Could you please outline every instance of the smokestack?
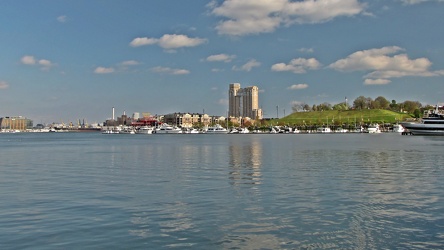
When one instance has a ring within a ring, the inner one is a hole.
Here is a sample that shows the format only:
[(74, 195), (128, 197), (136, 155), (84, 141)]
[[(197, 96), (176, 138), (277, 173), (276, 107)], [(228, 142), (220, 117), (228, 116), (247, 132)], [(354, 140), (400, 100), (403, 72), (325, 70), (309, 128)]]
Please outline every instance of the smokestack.
[(112, 120), (115, 120), (115, 109), (116, 108), (112, 107)]

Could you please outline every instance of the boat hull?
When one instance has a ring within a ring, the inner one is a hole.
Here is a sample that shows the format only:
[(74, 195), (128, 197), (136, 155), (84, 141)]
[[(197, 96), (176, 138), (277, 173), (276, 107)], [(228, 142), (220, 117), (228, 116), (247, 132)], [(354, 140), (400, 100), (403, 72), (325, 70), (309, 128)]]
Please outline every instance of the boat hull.
[(410, 132), (411, 134), (416, 135), (435, 135), (444, 136), (444, 125), (442, 124), (433, 124), (413, 123), (402, 123), (402, 126)]

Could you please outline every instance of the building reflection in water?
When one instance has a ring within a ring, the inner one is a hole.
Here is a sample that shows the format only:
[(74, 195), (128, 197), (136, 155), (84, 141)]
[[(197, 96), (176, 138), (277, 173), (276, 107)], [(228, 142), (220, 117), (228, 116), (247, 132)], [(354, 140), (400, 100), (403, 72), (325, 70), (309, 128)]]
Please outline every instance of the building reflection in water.
[(262, 164), (262, 155), (263, 155), (261, 142), (253, 139), (253, 140), (239, 143), (239, 141), (235, 140), (232, 141), (229, 147), (229, 174), (230, 184), (235, 185), (245, 184), (249, 184), (254, 185), (261, 184), (262, 178), (261, 168)]

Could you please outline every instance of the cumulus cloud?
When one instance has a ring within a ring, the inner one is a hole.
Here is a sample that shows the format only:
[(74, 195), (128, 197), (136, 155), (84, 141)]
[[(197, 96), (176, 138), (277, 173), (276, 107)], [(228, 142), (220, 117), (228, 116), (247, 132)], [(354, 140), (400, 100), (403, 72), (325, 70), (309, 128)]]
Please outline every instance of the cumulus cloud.
[(0, 81), (0, 89), (5, 89), (9, 88), (9, 84), (5, 81)]
[(151, 68), (151, 71), (156, 73), (160, 73), (174, 75), (180, 75), (189, 74), (190, 72), (189, 70), (181, 69), (175, 69), (167, 67), (162, 67), (158, 66), (158, 67)]
[(235, 66), (234, 65), (232, 69), (236, 71), (246, 71), (248, 72), (252, 70), (252, 68), (257, 67), (258, 67), (262, 64), (254, 59), (252, 59), (246, 63), (239, 68)]
[(279, 63), (272, 65), (271, 70), (280, 72), (281, 71), (288, 71), (292, 72), (296, 74), (300, 74), (305, 73), (309, 70), (315, 70), (320, 68), (321, 67), (321, 63), (317, 60), (314, 58), (308, 58), (310, 59), (302, 58), (296, 58), (291, 60), (289, 64), (281, 63)]
[(364, 84), (387, 84), (391, 82), (386, 79), (410, 76), (419, 76), (426, 77), (442, 75), (440, 71), (430, 71), (429, 69), (432, 64), (429, 59), (425, 58), (410, 59), (405, 53), (400, 53), (405, 50), (396, 46), (390, 46), (381, 48), (365, 50), (356, 52), (343, 59), (341, 59), (329, 65), (328, 67), (343, 72), (361, 71), (370, 72), (363, 76), (365, 77)]
[(114, 68), (110, 67), (109, 68), (105, 67), (97, 67), (94, 71), (94, 73), (99, 74), (107, 74), (112, 73), (116, 70)]
[(67, 21), (67, 16), (66, 15), (62, 15), (62, 16), (57, 17), (57, 21), (63, 23)]
[(34, 65), (41, 66), (39, 67), (43, 70), (48, 70), (55, 65), (50, 61), (46, 59), (36, 59), (34, 56), (26, 55), (21, 58), (21, 63), (25, 65)]
[(215, 1), (207, 5), (213, 15), (224, 18), (216, 26), (217, 33), (222, 34), (238, 36), (272, 32), (282, 25), (286, 25), (310, 23), (320, 23), (327, 22), (339, 16), (354, 16), (364, 12), (366, 5), (356, 0), (307, 0), (303, 1), (281, 0), (275, 0), (271, 1), (265, 0), (226, 0), (219, 6)]
[(207, 57), (206, 60), (210, 62), (230, 62), (237, 57), (235, 55), (219, 54), (215, 54), (217, 55), (212, 55)]
[(157, 45), (165, 49), (171, 50), (172, 49), (177, 49), (183, 47), (194, 47), (202, 44), (207, 42), (207, 39), (199, 38), (191, 38), (185, 35), (170, 34), (166, 34), (159, 38), (155, 38), (141, 37), (133, 39), (130, 43), (130, 46), (135, 47), (143, 46), (148, 45)]
[(28, 56), (23, 56), (21, 59), (22, 64), (29, 65), (35, 65), (36, 63), (36, 58), (35, 60), (34, 56), (30, 56), (26, 55)]
[(304, 84), (306, 83), (302, 84), (296, 84), (292, 85), (286, 89), (293, 90), (299, 90), (308, 88), (308, 84)]

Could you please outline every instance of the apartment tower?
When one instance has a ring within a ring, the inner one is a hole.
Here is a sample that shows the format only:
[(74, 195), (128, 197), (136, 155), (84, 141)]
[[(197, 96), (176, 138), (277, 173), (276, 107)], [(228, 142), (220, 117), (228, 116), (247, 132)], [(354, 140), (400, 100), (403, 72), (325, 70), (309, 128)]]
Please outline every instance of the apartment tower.
[(239, 83), (232, 83), (229, 87), (229, 110), (228, 117), (248, 117), (252, 119), (262, 119), (262, 111), (259, 107), (258, 92), (258, 86), (252, 86), (244, 88), (241, 88)]

